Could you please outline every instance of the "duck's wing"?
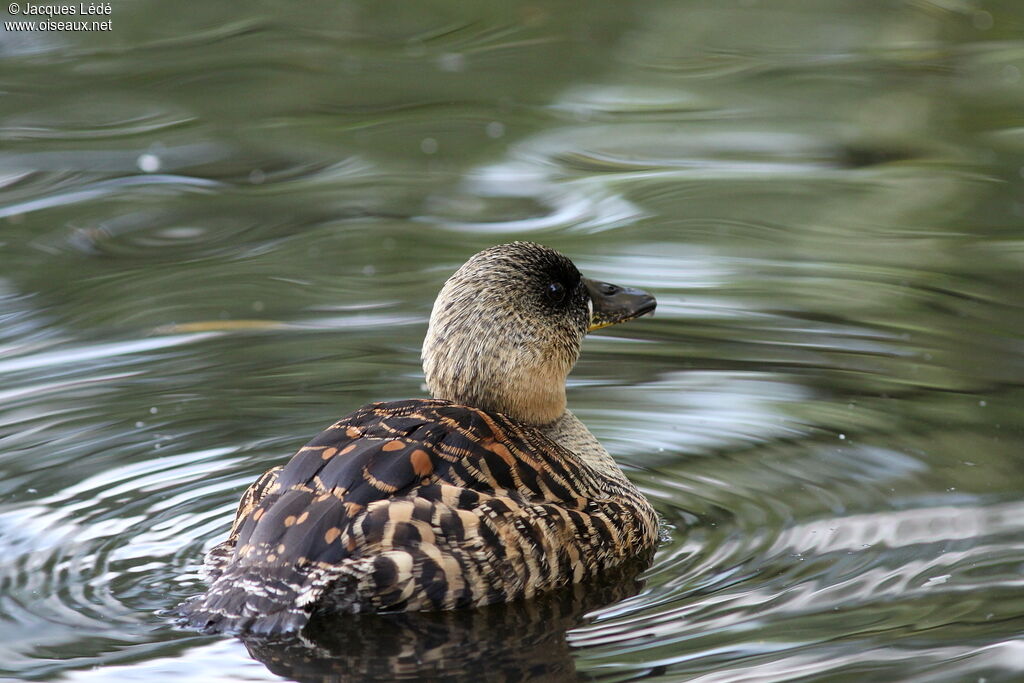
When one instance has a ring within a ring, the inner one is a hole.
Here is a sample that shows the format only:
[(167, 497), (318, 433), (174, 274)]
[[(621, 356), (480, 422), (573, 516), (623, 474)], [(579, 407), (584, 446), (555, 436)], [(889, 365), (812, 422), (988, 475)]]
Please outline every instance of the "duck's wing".
[[(352, 554), (367, 531), (388, 521), (380, 506), (367, 510), (374, 502), (403, 498), (416, 488), (445, 483), (462, 490), (464, 499), (449, 501), (453, 507), (470, 509), (480, 500), (476, 493), (504, 495), (520, 501), (556, 501), (568, 507), (586, 505), (581, 490), (591, 488), (568, 466), (569, 454), (534, 429), (527, 428), (501, 416), (439, 400), (411, 400), (368, 405), (334, 424), (303, 447), (276, 475), (269, 471), (246, 493), (232, 529), (236, 540), (234, 561), (243, 564), (305, 564), (310, 562), (335, 564)], [(352, 529), (352, 522), (366, 512), (372, 513), (359, 529)]]

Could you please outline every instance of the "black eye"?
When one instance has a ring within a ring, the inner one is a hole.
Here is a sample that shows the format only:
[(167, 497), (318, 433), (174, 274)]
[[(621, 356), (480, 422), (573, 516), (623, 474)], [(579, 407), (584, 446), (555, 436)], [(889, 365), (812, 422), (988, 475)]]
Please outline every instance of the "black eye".
[(560, 282), (552, 282), (547, 285), (546, 292), (547, 297), (553, 302), (558, 303), (562, 301), (565, 297), (565, 288)]

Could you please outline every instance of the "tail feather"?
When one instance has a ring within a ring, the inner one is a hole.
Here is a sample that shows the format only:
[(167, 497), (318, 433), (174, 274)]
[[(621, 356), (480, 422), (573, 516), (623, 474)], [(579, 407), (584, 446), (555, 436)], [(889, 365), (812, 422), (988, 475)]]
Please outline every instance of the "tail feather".
[(306, 573), (298, 571), (293, 567), (242, 566), (234, 565), (220, 574), (205, 593), (180, 604), (176, 610), (180, 625), (212, 633), (216, 632), (266, 634), (292, 633), (301, 630), (309, 620), (313, 604), (324, 588)]

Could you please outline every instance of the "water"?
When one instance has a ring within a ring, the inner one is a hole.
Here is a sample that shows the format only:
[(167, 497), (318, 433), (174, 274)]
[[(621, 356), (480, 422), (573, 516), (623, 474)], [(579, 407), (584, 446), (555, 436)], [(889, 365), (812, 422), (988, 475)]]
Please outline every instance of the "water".
[[(0, 532), (0, 676), (33, 680), (258, 680), (435, 676), (458, 680), (800, 680), (1009, 681), (1024, 677), (1024, 411), (1024, 118), (1024, 7), (1010, 0), (557, 3), (305, 3), (302, 7), (216, 2), (194, 5), (112, 2), (111, 32), (4, 32), (0, 49)], [(514, 239), (538, 240), (568, 253), (589, 276), (650, 289), (659, 297), (658, 315), (593, 335), (571, 380), (570, 403), (649, 496), (665, 519), (667, 537), (649, 571), (529, 603), (461, 614), (365, 618), (329, 627), (312, 642), (250, 643), (177, 631), (158, 612), (203, 589), (197, 571), (204, 550), (223, 537), (243, 487), (335, 418), (368, 401), (422, 395), (418, 351), (433, 296), (449, 273), (480, 247)]]

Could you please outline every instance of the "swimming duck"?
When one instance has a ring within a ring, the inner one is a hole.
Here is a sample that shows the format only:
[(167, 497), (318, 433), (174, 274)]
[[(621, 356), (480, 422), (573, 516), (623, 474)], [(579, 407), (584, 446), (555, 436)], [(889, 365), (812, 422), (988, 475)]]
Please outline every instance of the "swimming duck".
[(315, 614), (378, 611), (446, 610), (515, 600), (576, 582), (651, 552), (658, 539), (656, 512), (585, 425), (566, 408), (565, 384), (587, 332), (653, 312), (656, 300), (646, 292), (585, 279), (567, 257), (541, 245), (517, 241), (478, 252), (446, 281), (434, 304), (421, 354), (430, 398), (369, 404), (336, 422), (300, 449), (288, 463), (265, 472), (243, 495), (228, 538), (206, 555), (209, 590), (177, 608), (183, 624), (203, 630), (274, 634), (297, 631)]

